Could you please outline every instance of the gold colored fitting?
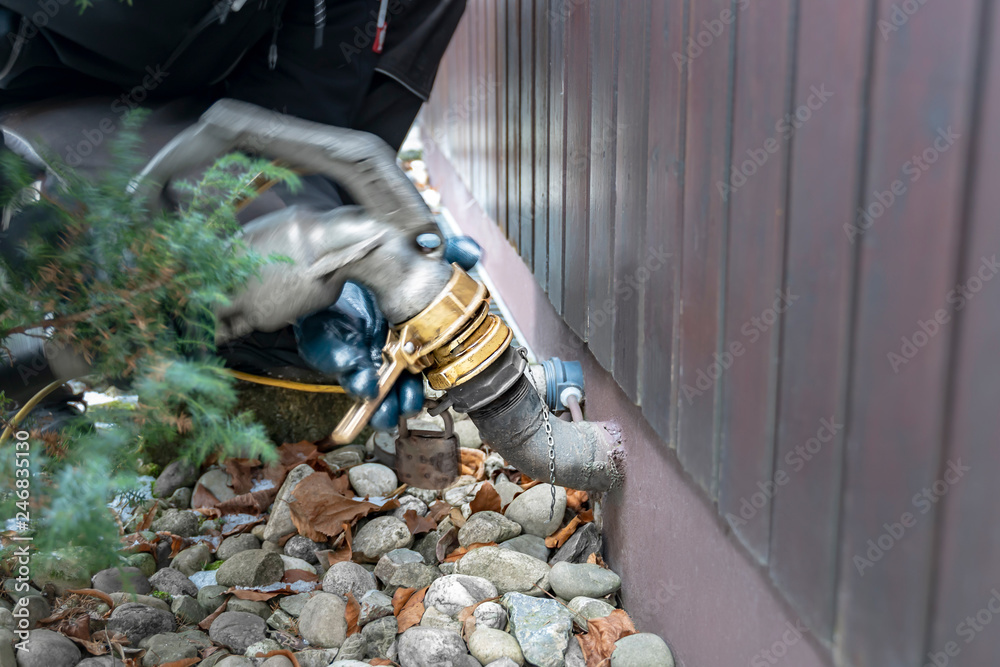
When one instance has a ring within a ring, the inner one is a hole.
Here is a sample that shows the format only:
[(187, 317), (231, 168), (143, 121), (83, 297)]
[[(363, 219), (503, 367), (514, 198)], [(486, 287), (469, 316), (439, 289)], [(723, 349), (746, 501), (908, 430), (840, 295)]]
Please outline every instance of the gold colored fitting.
[(362, 430), (404, 370), (414, 373), (426, 372), (429, 383), (434, 389), (445, 390), (462, 384), (489, 367), (510, 345), (512, 333), (503, 320), (489, 312), (490, 295), (485, 285), (475, 280), (456, 264), (451, 279), (432, 303), (414, 317), (391, 330), (383, 350), (383, 363), (379, 370), (378, 392), (376, 397), (355, 403), (330, 437), (337, 444), (351, 443)]

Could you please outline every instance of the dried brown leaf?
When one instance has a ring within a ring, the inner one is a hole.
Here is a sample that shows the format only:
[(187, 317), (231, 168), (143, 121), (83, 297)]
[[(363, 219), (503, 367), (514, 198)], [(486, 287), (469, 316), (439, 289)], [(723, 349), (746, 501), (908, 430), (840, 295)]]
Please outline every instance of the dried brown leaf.
[(201, 630), (208, 631), (211, 625), (217, 617), (225, 611), (228, 605), (228, 599), (225, 599), (221, 605), (213, 612), (198, 624), (198, 626)]
[(460, 474), (466, 474), (474, 476), (477, 480), (481, 481), (485, 479), (485, 461), (486, 455), (482, 450), (461, 447), (460, 452)]
[(418, 515), (415, 510), (410, 509), (405, 512), (403, 519), (412, 535), (416, 535), (433, 531), (437, 529), (437, 523), (429, 517)]
[(439, 539), (436, 545), (436, 557), (439, 562), (443, 561), (446, 555), (459, 546), (456, 527), (452, 527), (443, 535)]
[(231, 480), (231, 487), (237, 496), (249, 493), (253, 485), (252, 478), (253, 470), (261, 465), (260, 461), (255, 459), (237, 458), (231, 458), (224, 461), (224, 467)]
[(398, 502), (392, 501), (381, 507), (372, 503), (354, 500), (338, 494), (336, 488), (328, 473), (318, 472), (304, 478), (296, 488), (295, 498), (290, 504), (292, 520), (299, 533), (318, 542), (325, 542), (328, 538), (338, 536), (343, 530), (344, 524), (352, 524), (358, 519), (374, 511), (390, 510), (393, 502), (398, 508)]
[(198, 663), (203, 659), (197, 656), (196, 658), (187, 658), (167, 663), (163, 663), (160, 667), (189, 667)]
[(280, 582), (291, 584), (300, 581), (315, 582), (320, 580), (317, 574), (305, 570), (297, 569), (290, 569), (285, 571), (285, 572)]
[(579, 516), (575, 516), (569, 523), (554, 534), (545, 539), (545, 545), (549, 548), (559, 548), (574, 534), (582, 522)]
[(588, 502), (589, 496), (588, 492), (580, 490), (571, 489), (567, 489), (567, 507), (571, 510), (578, 513), (582, 508), (584, 504)]
[(296, 443), (286, 443), (280, 446), (278, 450), (281, 465), (289, 470), (303, 463), (311, 463), (318, 458), (318, 449), (314, 444), (307, 441), (303, 441)]
[(598, 565), (603, 568), (609, 569), (599, 554), (595, 552), (589, 555), (587, 561), (588, 564), (594, 564)]
[(146, 531), (151, 525), (154, 519), (156, 512), (159, 508), (158, 504), (155, 504), (144, 514), (142, 519), (136, 528), (136, 532)]
[(73, 594), (98, 598), (112, 609), (114, 609), (115, 605), (111, 597), (106, 593), (102, 591), (94, 589), (67, 589), (68, 593)]
[(484, 511), (491, 511), (501, 513), (501, 498), (492, 483), (486, 481), (482, 486), (470, 504), (470, 508), (473, 513)]
[(220, 501), (206, 488), (202, 484), (198, 483), (195, 487), (193, 494), (192, 493), (191, 507), (195, 509), (209, 507), (217, 507)]
[(460, 509), (456, 507), (451, 509), (450, 515), (452, 523), (456, 528), (461, 528), (466, 524), (467, 520), (462, 513)]
[(437, 501), (431, 505), (427, 516), (431, 518), (438, 523), (446, 516), (448, 516), (452, 509), (450, 505), (442, 501)]
[(391, 667), (394, 663), (388, 659), (384, 658), (377, 658), (369, 660), (369, 665), (385, 667), (389, 666)]
[(348, 625), (347, 636), (349, 636), (360, 633), (359, 621), (361, 610), (360, 606), (352, 592), (347, 592), (347, 604), (345, 612), (345, 617)]
[(394, 616), (398, 617), (401, 611), (409, 600), (411, 596), (418, 590), (414, 588), (398, 588), (394, 594), (392, 600)]
[(498, 546), (496, 542), (491, 542), (487, 543), (476, 543), (472, 544), (467, 547), (460, 547), (451, 552), (442, 562), (454, 562), (461, 559), (466, 554), (476, 549), (484, 547)]
[(266, 510), (273, 502), (276, 497), (279, 490), (276, 486), (271, 488), (251, 493), (245, 493), (218, 504), (217, 506), (223, 515), (228, 514), (243, 514), (258, 515), (263, 514)]
[(423, 616), (425, 609), (423, 602), (425, 596), (428, 588), (426, 587), (412, 593), (405, 604), (397, 615), (398, 633), (404, 632), (411, 627), (418, 625)]
[(578, 637), (586, 662), (587, 666), (604, 664), (609, 661), (614, 648), (615, 642), (624, 637), (638, 633), (627, 613), (619, 608), (606, 617), (588, 620), (588, 632)]

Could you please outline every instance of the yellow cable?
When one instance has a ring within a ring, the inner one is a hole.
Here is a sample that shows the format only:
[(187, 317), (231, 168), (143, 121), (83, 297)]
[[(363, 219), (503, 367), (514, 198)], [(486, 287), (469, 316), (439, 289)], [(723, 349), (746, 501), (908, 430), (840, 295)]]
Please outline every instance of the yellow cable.
[(227, 369), (229, 373), (238, 379), (257, 384), (284, 388), (298, 391), (314, 393), (346, 393), (342, 386), (334, 385), (329, 385), (309, 384), (290, 381), (254, 375), (230, 369)]
[[(347, 393), (341, 386), (329, 385), (308, 384), (259, 376), (230, 369), (227, 369), (229, 373), (238, 379), (257, 384), (279, 387), (298, 391), (314, 393)], [(20, 423), (45, 397), (64, 383), (63, 381), (57, 381), (48, 385), (40, 391), (20, 409), (8, 424), (0, 437), (0, 446), (6, 442)]]
[(17, 413), (9, 423), (0, 436), (0, 446), (2, 446), (10, 437), (19, 423), (50, 393), (64, 384), (64, 381), (57, 381), (48, 385), (40, 391), (25, 404)]

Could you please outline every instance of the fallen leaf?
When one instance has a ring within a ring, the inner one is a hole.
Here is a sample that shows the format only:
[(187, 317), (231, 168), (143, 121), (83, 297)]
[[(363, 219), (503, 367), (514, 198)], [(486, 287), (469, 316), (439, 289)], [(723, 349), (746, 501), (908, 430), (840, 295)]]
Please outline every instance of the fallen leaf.
[(345, 612), (345, 617), (348, 625), (347, 634), (349, 636), (360, 633), (359, 620), (361, 610), (360, 606), (352, 592), (347, 592), (347, 604)]
[(333, 483), (335, 491), (341, 495), (352, 498), (356, 495), (353, 489), (351, 488), (348, 475), (345, 470), (340, 470), (337, 474), (333, 475)]
[(539, 480), (535, 480), (527, 483), (523, 483), (520, 485), (523, 491), (526, 491), (543, 483)]
[(398, 588), (394, 594), (392, 600), (394, 616), (398, 616), (410, 598), (417, 589), (413, 588)]
[(213, 519), (218, 518), (222, 516), (222, 512), (218, 508), (212, 507), (199, 507), (192, 510), (199, 513), (209, 519)]
[(492, 483), (486, 481), (482, 486), (470, 504), (471, 513), (476, 513), (482, 511), (491, 511), (501, 513), (501, 498)]
[(411, 627), (418, 625), (423, 616), (425, 609), (423, 600), (429, 587), (425, 587), (412, 593), (405, 604), (397, 615), (398, 633), (404, 632)]
[(486, 547), (498, 546), (496, 542), (491, 542), (487, 543), (476, 543), (472, 544), (467, 547), (459, 547), (449, 554), (442, 562), (454, 562), (462, 558), (467, 553), (479, 548)]
[(398, 502), (392, 501), (381, 507), (369, 502), (353, 500), (337, 493), (336, 487), (328, 474), (321, 472), (317, 472), (304, 478), (296, 488), (295, 498), (289, 504), (291, 511), (291, 518), (299, 533), (317, 542), (326, 542), (328, 538), (337, 536), (342, 532), (344, 524), (352, 524), (358, 519), (374, 511), (393, 509), (389, 506), (393, 503), (398, 507)]
[(221, 605), (213, 612), (198, 624), (199, 628), (205, 631), (208, 631), (212, 623), (219, 615), (225, 611), (228, 605), (228, 599), (225, 599)]
[(278, 450), (281, 465), (289, 470), (303, 463), (310, 463), (314, 461), (318, 458), (318, 449), (314, 444), (307, 441), (302, 441), (298, 443), (286, 443), (280, 446)]
[(579, 516), (575, 516), (569, 523), (554, 534), (544, 539), (547, 548), (559, 548), (574, 534), (582, 522)]
[(437, 529), (437, 523), (429, 517), (418, 515), (415, 510), (410, 509), (405, 512), (403, 519), (412, 535), (416, 535), (433, 531)]
[(442, 501), (437, 501), (431, 505), (427, 516), (431, 517), (435, 522), (439, 523), (443, 518), (449, 514), (452, 508), (446, 503)]
[(199, 483), (195, 487), (192, 497), (191, 504), (191, 508), (216, 507), (219, 505), (219, 500), (205, 487)]
[(627, 613), (623, 610), (617, 609), (606, 617), (588, 620), (588, 632), (578, 637), (587, 665), (599, 665), (609, 661), (617, 641), (621, 638), (638, 633)]
[(257, 656), (263, 658), (268, 658), (276, 656), (283, 656), (289, 659), (294, 667), (301, 667), (294, 653), (287, 649), (278, 649), (280, 650), (275, 650), (262, 655)]
[(237, 458), (232, 458), (224, 460), (224, 467), (231, 480), (231, 487), (237, 496), (244, 494), (249, 493), (253, 485), (252, 478), (253, 469), (261, 465), (260, 461), (255, 459)]
[(591, 508), (578, 513), (577, 516), (582, 523), (590, 523), (594, 521), (594, 512)]
[(608, 569), (601, 556), (595, 552), (589, 555), (587, 561), (588, 564), (594, 564), (598, 565), (603, 568)]
[(249, 589), (238, 589), (234, 587), (230, 587), (225, 593), (231, 594), (240, 599), (247, 600), (262, 601), (266, 601), (282, 594), (297, 593), (302, 591), (296, 591), (287, 586), (282, 588), (271, 591), (261, 591)]
[(152, 523), (156, 512), (159, 508), (158, 504), (154, 504), (152, 508), (145, 514), (136, 528), (136, 532), (141, 532), (149, 529)]
[(457, 534), (457, 529), (453, 526), (443, 535), (439, 539), (436, 545), (436, 557), (439, 562), (443, 561), (447, 554), (459, 545)]
[(369, 660), (369, 664), (375, 666), (390, 666), (394, 664), (389, 660), (385, 658), (377, 658)]
[(460, 529), (464, 526), (467, 521), (462, 512), (459, 508), (456, 507), (451, 509), (450, 515), (452, 523), (455, 527)]
[(244, 493), (228, 500), (217, 505), (218, 509), (224, 514), (243, 514), (258, 515), (263, 514), (266, 510), (273, 502), (276, 497), (279, 490), (276, 486), (271, 488), (251, 493)]
[(585, 503), (587, 503), (589, 499), (589, 493), (585, 491), (573, 489), (567, 489), (567, 507), (573, 511), (579, 513)]
[(481, 605), (487, 602), (493, 602), (499, 599), (499, 597), (494, 597), (480, 601), (475, 604), (466, 607), (460, 611), (457, 620), (463, 624), (463, 637), (467, 640), (475, 630), (476, 624), (474, 614), (475, 610)]
[(486, 456), (484, 452), (480, 450), (462, 447), (460, 450), (460, 474), (467, 474), (476, 477), (477, 481), (485, 479), (485, 460)]
[(112, 609), (114, 609), (115, 605), (111, 597), (106, 593), (102, 591), (94, 589), (67, 589), (68, 593), (73, 594), (98, 598)]
[(317, 574), (305, 570), (297, 569), (290, 569), (285, 571), (285, 572), (280, 582), (291, 584), (300, 581), (304, 581), (315, 582), (320, 580)]

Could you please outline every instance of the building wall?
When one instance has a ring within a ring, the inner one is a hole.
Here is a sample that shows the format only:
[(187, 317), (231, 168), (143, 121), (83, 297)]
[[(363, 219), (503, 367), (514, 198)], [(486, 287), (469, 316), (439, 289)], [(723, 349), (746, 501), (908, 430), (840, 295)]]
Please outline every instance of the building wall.
[[(999, 472), (1000, 292), (997, 271), (1000, 156), (1000, 14), (992, 0), (937, 2), (866, 0), (471, 0), (422, 119), (433, 176), (459, 223), (489, 242), (491, 271), (522, 328), (541, 352), (588, 360), (588, 417), (618, 417), (629, 435), (630, 481), (608, 501), (610, 557), (626, 576), (626, 596), (650, 629), (664, 632), (689, 665), (749, 665), (785, 621), (810, 628), (786, 664), (807, 665), (826, 656), (845, 666), (913, 666), (945, 654), (951, 665), (988, 665), (1000, 651), (1000, 635), (965, 619), (986, 609), (1000, 580), (1000, 532), (991, 525), (999, 504), (990, 487)], [(671, 575), (684, 591), (645, 614), (642, 607)]]

